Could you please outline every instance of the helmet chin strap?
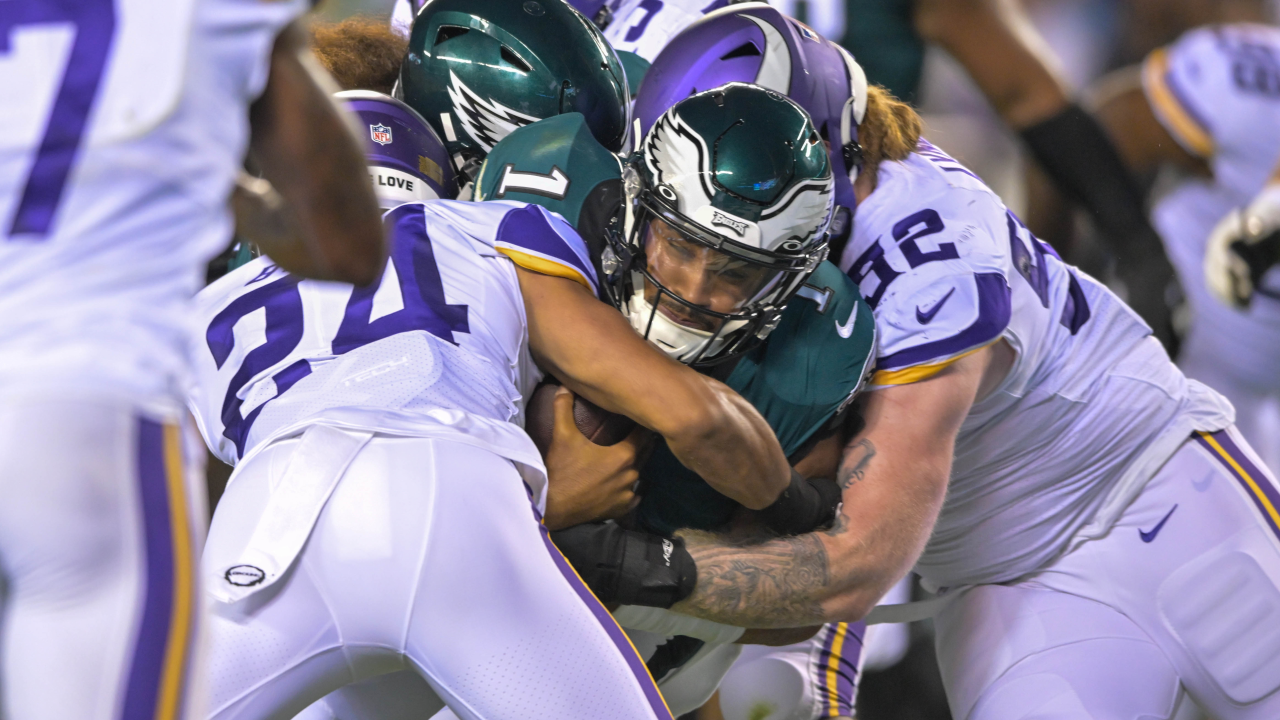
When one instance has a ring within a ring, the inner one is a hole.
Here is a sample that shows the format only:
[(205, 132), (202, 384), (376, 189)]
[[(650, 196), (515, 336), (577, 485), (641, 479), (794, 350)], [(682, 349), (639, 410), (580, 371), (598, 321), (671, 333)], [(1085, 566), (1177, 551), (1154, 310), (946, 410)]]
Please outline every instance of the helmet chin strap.
[(687, 363), (702, 357), (714, 357), (724, 346), (735, 330), (746, 325), (746, 321), (741, 320), (729, 321), (719, 334), (681, 325), (669, 319), (665, 314), (656, 311), (653, 305), (645, 300), (643, 289), (638, 289), (631, 297), (626, 307), (626, 315), (633, 328), (659, 349), (678, 362)]

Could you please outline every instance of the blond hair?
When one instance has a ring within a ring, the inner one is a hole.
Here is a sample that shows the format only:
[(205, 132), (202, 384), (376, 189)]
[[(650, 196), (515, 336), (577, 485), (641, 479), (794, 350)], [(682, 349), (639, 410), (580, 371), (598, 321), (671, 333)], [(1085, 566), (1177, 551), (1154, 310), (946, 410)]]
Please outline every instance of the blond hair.
[(332, 76), (343, 90), (362, 89), (390, 94), (398, 76), (401, 63), (407, 51), (408, 42), (406, 38), (391, 28), (385, 16), (356, 16), (334, 23), (318, 23), (311, 26), (312, 50), (319, 61)]
[(910, 153), (915, 151), (921, 137), (923, 126), (922, 120), (911, 106), (899, 100), (881, 86), (869, 84), (867, 109), (863, 120), (858, 129), (858, 139), (863, 149), (864, 159), (863, 172), (875, 173), (882, 161), (903, 161)]

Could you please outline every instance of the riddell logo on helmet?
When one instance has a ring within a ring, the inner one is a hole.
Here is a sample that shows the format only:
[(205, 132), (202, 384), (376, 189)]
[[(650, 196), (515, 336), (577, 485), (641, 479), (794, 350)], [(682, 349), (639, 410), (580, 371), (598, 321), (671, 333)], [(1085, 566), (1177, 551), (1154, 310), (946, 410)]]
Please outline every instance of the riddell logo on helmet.
[(714, 211), (711, 220), (712, 224), (725, 226), (731, 228), (739, 237), (744, 236), (747, 228), (747, 223), (738, 219), (726, 215), (718, 211)]

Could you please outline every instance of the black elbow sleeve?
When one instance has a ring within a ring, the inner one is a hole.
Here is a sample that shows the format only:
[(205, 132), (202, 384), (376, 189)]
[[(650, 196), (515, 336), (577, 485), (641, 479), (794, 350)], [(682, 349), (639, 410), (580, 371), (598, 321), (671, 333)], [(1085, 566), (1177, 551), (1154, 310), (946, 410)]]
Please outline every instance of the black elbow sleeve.
[(793, 469), (790, 484), (773, 504), (760, 511), (760, 517), (770, 530), (783, 535), (795, 535), (830, 527), (834, 521), (842, 499), (840, 487), (834, 480), (827, 478), (804, 478)]
[(1142, 191), (1103, 128), (1096, 119), (1074, 103), (1055, 115), (1019, 132), (1036, 159), (1063, 192), (1088, 210), (1120, 261), (1140, 261), (1146, 252), (1161, 251), (1159, 239), (1147, 221)]

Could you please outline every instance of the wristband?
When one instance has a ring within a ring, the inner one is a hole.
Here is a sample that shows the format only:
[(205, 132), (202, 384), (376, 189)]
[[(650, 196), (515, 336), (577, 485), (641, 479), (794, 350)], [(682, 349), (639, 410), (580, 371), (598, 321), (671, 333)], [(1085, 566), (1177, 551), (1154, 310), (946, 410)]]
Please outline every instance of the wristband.
[(588, 523), (550, 533), (552, 540), (601, 602), (668, 608), (691, 594), (696, 584), (696, 567), (692, 557), (685, 548), (683, 540), (627, 530), (612, 522)]
[(834, 521), (843, 496), (838, 484), (830, 478), (804, 478), (792, 467), (790, 484), (773, 504), (760, 511), (761, 518), (769, 529), (783, 535), (795, 535), (829, 527)]

